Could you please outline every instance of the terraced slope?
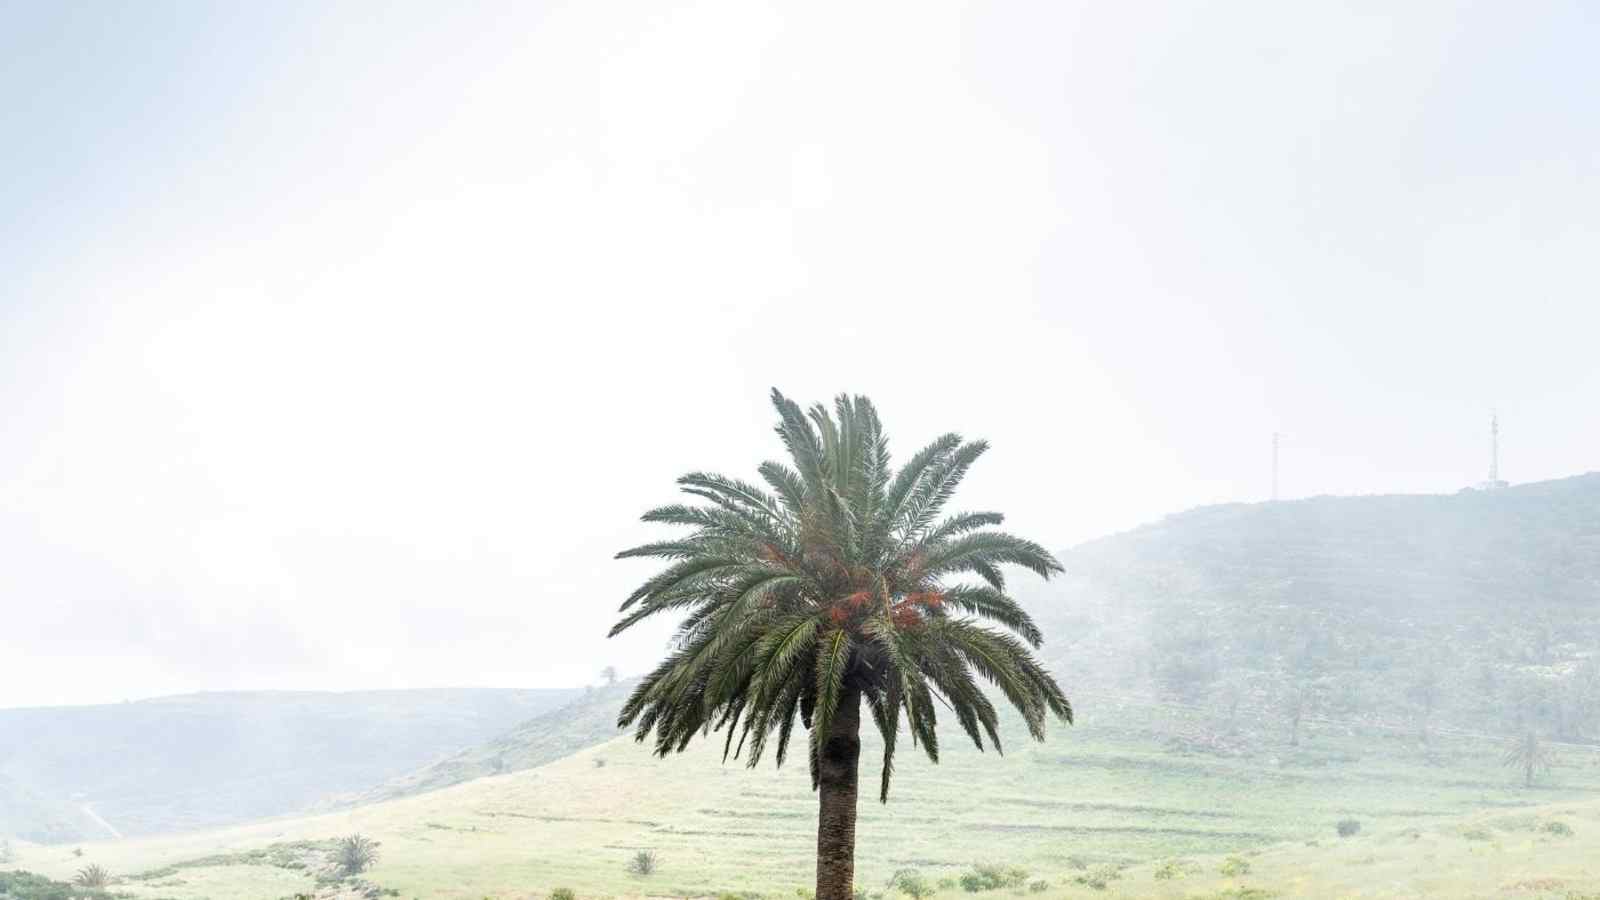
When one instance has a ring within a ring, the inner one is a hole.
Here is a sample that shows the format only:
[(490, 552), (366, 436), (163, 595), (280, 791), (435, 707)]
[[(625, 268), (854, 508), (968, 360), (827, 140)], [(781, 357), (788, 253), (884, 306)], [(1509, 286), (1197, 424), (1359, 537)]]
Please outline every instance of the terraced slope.
[[(1061, 895), (1074, 895), (1078, 865), (1130, 864), (1150, 890), (1161, 888), (1149, 874), (1161, 859), (1304, 847), (1308, 839), (1336, 847), (1335, 822), (1358, 818), (1366, 836), (1416, 830), (1429, 841), (1483, 852), (1501, 836), (1470, 847), (1460, 824), (1467, 815), (1528, 816), (1549, 803), (1582, 803), (1592, 817), (1600, 790), (1600, 756), (1569, 749), (1549, 785), (1527, 792), (1498, 763), (1498, 744), (1441, 740), (1430, 756), (1402, 739), (1387, 746), (1325, 726), (1308, 733), (1301, 749), (1261, 758), (1180, 753), (1147, 736), (1159, 711), (1116, 705), (1108, 698), (1087, 703), (1084, 722), (1041, 746), (1025, 746), (1014, 725), (1006, 732), (1017, 749), (1000, 758), (951, 742), (940, 767), (905, 757), (888, 807), (862, 802), (859, 883), (876, 888), (902, 867), (916, 867), (935, 879), (955, 876), (977, 861), (1022, 866)], [(337, 813), (176, 838), (87, 845), (84, 861), (52, 848), (25, 848), (19, 866), (64, 875), (89, 860), (126, 875), (211, 856), (213, 860), (124, 885), (138, 897), (282, 897), (292, 872), (230, 856), (284, 842), (318, 840), (359, 830), (383, 841), (383, 857), (371, 880), (404, 896), (438, 898), (521, 898), (566, 885), (582, 894), (699, 896), (732, 890), (787, 897), (810, 880), (815, 802), (803, 767), (747, 771), (708, 745), (667, 761), (623, 737), (535, 769)], [(625, 873), (626, 860), (639, 849), (655, 850), (661, 861), (659, 873), (644, 881)], [(1584, 826), (1600, 838), (1600, 821)], [(1420, 878), (1428, 861), (1414, 859)]]

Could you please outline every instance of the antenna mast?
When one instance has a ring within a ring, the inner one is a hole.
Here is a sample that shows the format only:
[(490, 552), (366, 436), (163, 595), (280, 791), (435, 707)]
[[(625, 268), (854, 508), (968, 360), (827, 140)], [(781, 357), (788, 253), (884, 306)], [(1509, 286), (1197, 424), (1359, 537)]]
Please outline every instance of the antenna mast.
[(1481, 490), (1492, 491), (1507, 487), (1508, 483), (1500, 479), (1499, 470), (1499, 428), (1497, 411), (1492, 411), (1490, 424), (1491, 454), (1489, 469), (1487, 479), (1478, 486)]

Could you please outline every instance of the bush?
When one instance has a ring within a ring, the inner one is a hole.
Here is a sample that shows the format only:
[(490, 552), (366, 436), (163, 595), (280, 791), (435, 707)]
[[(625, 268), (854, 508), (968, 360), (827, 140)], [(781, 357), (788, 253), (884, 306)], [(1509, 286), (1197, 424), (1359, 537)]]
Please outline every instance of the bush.
[(1098, 890), (1105, 890), (1110, 882), (1121, 879), (1120, 869), (1113, 865), (1101, 865), (1075, 877), (1073, 882)]
[(639, 850), (630, 860), (627, 867), (629, 873), (639, 877), (647, 877), (651, 875), (657, 870), (659, 861), (655, 853), (650, 850)]
[(1069, 855), (1065, 861), (1068, 868), (1075, 870), (1086, 870), (1089, 866), (1089, 860), (1083, 856), (1077, 855)]
[(957, 885), (957, 879), (950, 877), (938, 879), (937, 886), (938, 890), (953, 890)]
[(1251, 871), (1250, 863), (1244, 858), (1237, 856), (1229, 856), (1224, 861), (1219, 870), (1220, 874), (1227, 877), (1235, 877), (1247, 874)]
[(1361, 831), (1361, 824), (1358, 820), (1352, 819), (1345, 819), (1338, 822), (1336, 827), (1338, 835), (1346, 838), (1351, 837), (1357, 834)]
[(1048, 881), (1042, 879), (1031, 882), (1028, 886), (1029, 891), (1033, 893), (1041, 893), (1049, 889), (1050, 886)]
[(1561, 837), (1569, 837), (1575, 833), (1569, 824), (1561, 821), (1550, 821), (1542, 824), (1539, 829), (1541, 832)]
[(563, 887), (553, 889), (550, 893), (548, 900), (576, 900), (575, 892), (569, 888)]
[(1027, 883), (1029, 872), (1019, 867), (1005, 867), (993, 864), (978, 864), (970, 871), (960, 876), (959, 882), (964, 891), (975, 893), (1003, 888), (1022, 887)]
[(98, 888), (87, 888), (52, 880), (46, 877), (23, 871), (0, 872), (0, 897), (11, 898), (18, 900), (107, 900), (111, 895)]
[(1153, 877), (1158, 880), (1180, 880), (1199, 873), (1201, 867), (1193, 861), (1180, 859), (1163, 862), (1154, 872)]
[(927, 879), (914, 869), (902, 869), (892, 876), (888, 886), (916, 900), (922, 900), (933, 893), (934, 889)]
[(357, 875), (365, 871), (375, 864), (378, 858), (378, 843), (359, 833), (341, 839), (337, 842), (335, 859), (339, 873), (347, 877)]
[(1492, 840), (1492, 836), (1486, 829), (1476, 828), (1462, 832), (1462, 837), (1467, 840), (1472, 841), (1488, 841)]

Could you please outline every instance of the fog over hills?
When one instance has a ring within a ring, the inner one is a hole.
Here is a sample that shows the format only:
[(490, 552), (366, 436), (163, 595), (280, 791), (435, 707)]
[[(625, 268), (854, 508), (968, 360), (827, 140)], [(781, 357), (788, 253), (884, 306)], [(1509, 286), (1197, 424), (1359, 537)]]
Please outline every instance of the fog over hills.
[[(1271, 754), (1320, 732), (1368, 729), (1428, 748), (1441, 734), (1472, 734), (1495, 740), (1531, 727), (1555, 741), (1587, 746), (1600, 739), (1600, 473), (1494, 491), (1438, 495), (1340, 497), (1203, 507), (1079, 546), (1062, 555), (1069, 575), (1046, 584), (1017, 584), (1017, 592), (1046, 633), (1044, 656), (1061, 676), (1081, 713), (1098, 716), (1136, 703), (1142, 730), (1177, 746), (1240, 757)], [(199, 828), (317, 808), (349, 807), (428, 792), (479, 778), (530, 769), (617, 737), (614, 717), (632, 682), (583, 691), (418, 691), (341, 694), (203, 694), (112, 706), (0, 711), (0, 831), (33, 841), (72, 841), (116, 831), (130, 835)]]
[(521, 720), (566, 701), (577, 691), (444, 689), (419, 691), (204, 693), (113, 705), (0, 710), (0, 833), (36, 842), (58, 842), (195, 829), (294, 812), (328, 794), (365, 787), (491, 737)]
[(1170, 702), (1220, 708), (1241, 705), (1275, 713), (1294, 709), (1402, 728), (1446, 724), (1505, 733), (1532, 726), (1573, 742), (1600, 738), (1600, 482), (1599, 473), (1490, 491), (1467, 490), (1456, 494), (1339, 497), (1203, 507), (1075, 548), (1062, 557), (1070, 575), (1055, 584), (1024, 586), (1024, 594), (1047, 636), (1046, 655), (1079, 687), (1146, 692)]
[[(1594, 660), (1600, 641), (1600, 473), (1488, 492), (1469, 490), (1458, 494), (1339, 497), (1197, 508), (1125, 533), (1088, 542), (1062, 554), (1070, 574), (1054, 583), (1018, 585), (1026, 604), (1045, 630), (1045, 657), (1078, 689), (1080, 709), (1108, 697), (1211, 710), (1224, 717), (1213, 727), (1175, 718), (1160, 728), (1179, 741), (1201, 739), (1241, 751), (1292, 731), (1297, 704), (1304, 723), (1351, 722), (1402, 733), (1467, 728), (1498, 734), (1533, 724), (1561, 739), (1582, 742), (1600, 739), (1600, 676)], [(615, 715), (632, 683), (592, 691), (484, 743), (358, 794), (337, 798), (342, 807), (418, 794), (481, 777), (528, 769), (616, 736)]]

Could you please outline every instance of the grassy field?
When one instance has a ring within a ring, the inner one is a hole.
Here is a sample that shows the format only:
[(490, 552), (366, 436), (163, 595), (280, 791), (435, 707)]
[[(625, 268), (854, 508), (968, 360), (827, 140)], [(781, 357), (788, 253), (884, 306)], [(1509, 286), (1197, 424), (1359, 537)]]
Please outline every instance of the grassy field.
[[(864, 766), (857, 884), (883, 894), (894, 871), (913, 867), (937, 884), (984, 862), (1027, 870), (1026, 879), (991, 896), (1318, 897), (1563, 897), (1574, 891), (1600, 893), (1600, 755), (1568, 750), (1546, 785), (1525, 791), (1498, 763), (1499, 745), (1455, 739), (1425, 755), (1412, 738), (1372, 738), (1314, 729), (1296, 751), (1284, 746), (1243, 757), (1178, 752), (1140, 725), (1138, 709), (1101, 706), (1105, 723), (1091, 718), (1039, 745), (1014, 744), (1003, 759), (950, 741), (938, 768), (903, 751), (890, 804), (876, 803), (877, 759)], [(66, 847), (23, 847), (16, 865), (62, 878), (92, 861), (120, 876), (154, 873), (117, 886), (141, 898), (269, 900), (312, 889), (305, 871), (272, 865), (262, 848), (362, 832), (382, 841), (382, 858), (369, 878), (407, 898), (526, 898), (569, 886), (581, 896), (702, 896), (741, 891), (791, 899), (812, 880), (814, 798), (803, 765), (753, 770), (720, 761), (720, 741), (663, 762), (622, 737), (542, 767), (348, 811), (168, 838), (84, 844), (81, 858)], [(660, 869), (647, 879), (627, 874), (626, 861), (641, 848), (658, 854)], [(1340, 839), (1335, 824), (1342, 819), (1360, 820), (1360, 835)], [(1116, 871), (1103, 890), (1078, 882)], [(941, 895), (968, 896), (948, 884)]]

